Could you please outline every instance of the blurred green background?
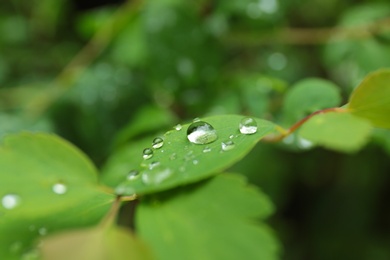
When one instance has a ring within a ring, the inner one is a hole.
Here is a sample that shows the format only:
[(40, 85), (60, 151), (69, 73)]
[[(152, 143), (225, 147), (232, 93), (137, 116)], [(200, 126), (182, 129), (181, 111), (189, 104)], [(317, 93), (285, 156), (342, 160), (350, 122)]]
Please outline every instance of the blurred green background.
[[(290, 0), (205, 0), (191, 1), (169, 0), (96, 1), (34, 0), (29, 1), (9, 0), (0, 2), (0, 136), (25, 130), (53, 132), (71, 141), (91, 157), (98, 167), (102, 167), (111, 155), (120, 148), (157, 132), (167, 130), (179, 122), (187, 122), (196, 117), (220, 114), (244, 114), (266, 119), (287, 127), (295, 121), (283, 105), (285, 95), (293, 85), (303, 79), (315, 77), (330, 80), (339, 87), (343, 106), (347, 101), (349, 94), (366, 74), (379, 68), (390, 67), (390, 3), (386, 0)], [(250, 155), (231, 169), (247, 175), (249, 180), (267, 193), (276, 206), (277, 212), (270, 221), (283, 245), (283, 259), (390, 259), (390, 211), (388, 205), (390, 197), (390, 131), (376, 129), (370, 143), (360, 153), (348, 154), (309, 147), (297, 136), (280, 144), (259, 144)]]

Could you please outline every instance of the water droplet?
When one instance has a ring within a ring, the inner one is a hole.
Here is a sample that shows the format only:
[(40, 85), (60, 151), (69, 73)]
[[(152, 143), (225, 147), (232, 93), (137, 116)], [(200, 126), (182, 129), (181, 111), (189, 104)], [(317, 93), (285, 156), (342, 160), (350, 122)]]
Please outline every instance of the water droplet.
[(310, 141), (304, 138), (301, 138), (301, 136), (298, 140), (298, 146), (303, 149), (308, 149), (312, 147), (313, 146), (313, 142)]
[(248, 117), (246, 117), (241, 120), (239, 125), (239, 129), (242, 134), (253, 134), (257, 132), (257, 123), (255, 119)]
[(46, 235), (48, 231), (47, 232), (47, 228), (43, 227), (41, 227), (41, 229), (40, 227), (38, 231), (39, 235), (44, 236)]
[(150, 159), (153, 155), (153, 150), (149, 148), (145, 148), (143, 151), (143, 158), (146, 159)]
[(195, 122), (199, 122), (201, 120), (199, 119), (201, 118), (197, 117), (193, 119), (194, 124)]
[(122, 184), (118, 185), (115, 189), (115, 194), (120, 195), (126, 195), (131, 196), (135, 194), (136, 193), (134, 188), (128, 184)]
[(200, 121), (193, 123), (188, 127), (187, 132), (187, 137), (190, 142), (196, 144), (206, 144), (214, 142), (218, 138), (216, 130), (209, 124), (205, 122), (201, 121)]
[(154, 149), (158, 149), (162, 147), (164, 143), (163, 139), (159, 137), (157, 137), (153, 140), (152, 145), (152, 146)]
[(180, 131), (182, 129), (182, 125), (180, 124), (176, 124), (178, 125), (174, 126), (174, 129), (178, 131)]
[(230, 140), (223, 142), (221, 144), (222, 151), (227, 151), (232, 150), (235, 146), (234, 142)]
[(169, 168), (161, 166), (159, 166), (152, 169), (145, 170), (142, 174), (142, 180), (144, 184), (149, 185), (157, 185), (163, 182), (168, 179), (173, 175), (173, 171)]
[(132, 180), (136, 179), (139, 175), (139, 171), (137, 170), (132, 170), (128, 173), (127, 178), (127, 180)]
[(234, 137), (233, 133), (232, 135), (229, 136), (229, 139), (233, 139)]
[(149, 169), (152, 169), (160, 165), (160, 162), (158, 161), (154, 161), (149, 164)]
[(52, 186), (52, 191), (57, 194), (62, 195), (60, 194), (65, 194), (67, 191), (67, 186), (62, 183), (57, 183)]
[(197, 160), (193, 160), (193, 164), (196, 165), (200, 162)]
[(2, 204), (5, 209), (13, 209), (19, 205), (20, 203), (20, 197), (18, 195), (14, 194), (8, 194), (4, 196), (3, 196), (2, 200)]
[(211, 148), (207, 146), (203, 149), (203, 153), (206, 153), (211, 152)]

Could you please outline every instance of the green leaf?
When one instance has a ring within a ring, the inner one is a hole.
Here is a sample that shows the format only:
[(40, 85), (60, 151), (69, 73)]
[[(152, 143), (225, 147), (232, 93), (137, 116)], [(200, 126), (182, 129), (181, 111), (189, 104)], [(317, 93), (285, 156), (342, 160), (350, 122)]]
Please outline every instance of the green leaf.
[[(274, 130), (274, 125), (266, 120), (256, 119), (258, 128), (256, 133), (249, 135), (241, 134), (239, 130), (239, 124), (243, 116), (233, 115), (206, 117), (202, 120), (207, 122), (213, 126), (217, 132), (218, 138), (216, 141), (204, 145), (191, 143), (187, 138), (187, 129), (190, 124), (183, 125), (180, 131), (175, 130), (169, 131), (163, 136), (164, 140), (164, 144), (162, 148), (158, 149), (154, 149), (153, 157), (142, 161), (141, 166), (137, 170), (141, 171), (138, 178), (131, 180), (127, 180), (120, 184), (121, 190), (125, 188), (139, 194), (151, 193), (172, 188), (179, 185), (195, 182), (208, 177), (221, 171), (232, 165), (246, 155), (262, 137)], [(231, 140), (235, 145), (233, 149), (228, 151), (222, 151), (221, 147), (222, 143)], [(142, 155), (141, 149), (138, 156)], [(151, 146), (152, 140), (149, 141)]]
[(83, 153), (67, 142), (53, 135), (24, 133), (16, 135), (10, 135), (4, 138), (3, 144), (0, 148), (0, 197), (1, 201), (0, 210), (0, 255), (8, 259), (17, 258), (32, 246), (32, 241), (41, 235), (70, 227), (84, 226), (96, 223), (105, 213), (114, 199), (113, 195), (97, 184), (97, 173), (95, 168)]
[(341, 102), (340, 89), (336, 85), (329, 81), (317, 78), (311, 78), (300, 81), (293, 85), (286, 95), (283, 109), (288, 123), (296, 122), (304, 117), (309, 114), (322, 109), (338, 106)]
[(359, 86), (355, 89), (351, 95), (348, 106), (352, 114), (369, 120), (375, 127), (390, 128), (390, 69), (376, 71), (368, 75)]
[(355, 152), (364, 146), (369, 139), (371, 130), (371, 125), (368, 121), (347, 113), (328, 113), (317, 115), (308, 120), (302, 127), (300, 130), (300, 135), (305, 138), (315, 143), (331, 149), (347, 152)]
[(133, 236), (130, 231), (125, 228), (114, 226), (108, 227), (102, 226), (98, 226), (93, 228), (77, 230), (51, 236), (43, 240), (41, 251), (44, 260), (67, 260), (72, 259), (95, 260), (108, 260), (106, 259), (123, 260), (130, 259), (141, 260), (152, 259), (151, 255), (144, 245)]
[(236, 175), (220, 175), (206, 181), (188, 187), (184, 187), (168, 192), (153, 195), (142, 199), (136, 214), (136, 221), (139, 235), (150, 245), (159, 260), (204, 259), (265, 259), (269, 260), (278, 258), (278, 245), (269, 227), (256, 219), (268, 217), (273, 211), (272, 205), (266, 196), (258, 190), (252, 187), (247, 187), (243, 177)]

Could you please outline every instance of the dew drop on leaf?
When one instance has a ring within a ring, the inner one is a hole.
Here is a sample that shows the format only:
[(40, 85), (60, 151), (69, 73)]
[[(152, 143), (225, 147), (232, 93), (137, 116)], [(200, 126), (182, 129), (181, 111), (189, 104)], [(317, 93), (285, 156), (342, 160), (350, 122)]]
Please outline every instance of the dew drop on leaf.
[(131, 170), (128, 174), (126, 178), (128, 179), (126, 180), (132, 180), (136, 179), (139, 175), (139, 171), (137, 170)]
[(199, 122), (201, 120), (199, 119), (201, 118), (197, 117), (193, 119), (194, 124), (195, 122)]
[(206, 153), (211, 152), (211, 148), (207, 146), (203, 149), (203, 153)]
[(154, 161), (149, 164), (149, 169), (152, 169), (160, 165), (160, 162), (158, 161)]
[(143, 158), (146, 159), (150, 159), (153, 155), (153, 150), (149, 148), (145, 148), (143, 151)]
[(180, 124), (176, 124), (178, 125), (174, 126), (174, 129), (178, 131), (180, 131), (182, 129), (182, 125)]
[(200, 162), (197, 160), (193, 160), (193, 164), (196, 165)]
[(152, 145), (152, 146), (154, 149), (158, 149), (162, 147), (164, 143), (163, 139), (159, 137), (157, 137), (153, 140)]
[(2, 206), (6, 209), (10, 210), (15, 208), (16, 207), (20, 204), (20, 197), (18, 195), (14, 194), (8, 194), (4, 196), (3, 195), (2, 202)]
[(222, 151), (227, 151), (231, 150), (235, 147), (235, 143), (233, 141), (229, 140), (228, 141), (222, 142), (221, 145)]
[(257, 123), (255, 119), (248, 117), (244, 117), (246, 118), (241, 119), (239, 126), (239, 129), (242, 134), (253, 134), (257, 132)]
[(52, 186), (52, 191), (57, 194), (62, 195), (60, 194), (65, 194), (67, 191), (67, 186), (65, 184), (61, 183), (57, 183)]
[(142, 174), (142, 180), (144, 184), (149, 185), (157, 185), (165, 181), (170, 178), (173, 174), (173, 171), (169, 168), (161, 166), (159, 166), (152, 169), (145, 170)]
[(209, 124), (205, 122), (201, 121), (200, 121), (193, 123), (188, 127), (187, 132), (187, 137), (190, 142), (196, 144), (206, 144), (214, 142), (218, 138), (216, 130)]
[(115, 194), (120, 195), (125, 195), (130, 196), (135, 194), (136, 193), (134, 188), (130, 186), (127, 184), (122, 184), (118, 185), (115, 189)]

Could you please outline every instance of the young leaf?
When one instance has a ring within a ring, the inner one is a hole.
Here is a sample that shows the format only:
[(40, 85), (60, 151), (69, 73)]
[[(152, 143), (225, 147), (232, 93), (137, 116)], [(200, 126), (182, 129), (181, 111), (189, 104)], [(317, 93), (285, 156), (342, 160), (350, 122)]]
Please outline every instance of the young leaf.
[(179, 188), (175, 190), (146, 197), (142, 199), (136, 214), (136, 222), (138, 229), (138, 233), (151, 247), (159, 260), (180, 260), (185, 259), (189, 260), (238, 259), (265, 259), (270, 260), (278, 258), (278, 244), (271, 231), (264, 223), (255, 221), (259, 218), (266, 218), (273, 210), (271, 203), (265, 195), (258, 190), (247, 186), (242, 177), (237, 175), (220, 175), (206, 181), (187, 187)]
[[(179, 130), (174, 130), (167, 132), (162, 138), (164, 139), (162, 148), (151, 149), (152, 154), (142, 161), (138, 177), (131, 180), (127, 180), (120, 184), (120, 190), (126, 189), (135, 193), (140, 194), (152, 193), (185, 184), (195, 182), (208, 177), (219, 172), (235, 163), (248, 153), (261, 138), (274, 130), (274, 125), (267, 121), (259, 119), (254, 119), (257, 124), (257, 132), (252, 134), (240, 134), (239, 127), (240, 121), (245, 117), (236, 115), (225, 115), (205, 118), (203, 120), (213, 126), (216, 131), (217, 139), (213, 142), (206, 144), (197, 144), (191, 143), (187, 137), (187, 129), (190, 124), (183, 125)], [(227, 148), (224, 144), (234, 143)], [(143, 153), (140, 149), (139, 156)], [(152, 140), (150, 140), (150, 148), (152, 144)]]
[(332, 82), (317, 78), (311, 78), (300, 81), (292, 86), (292, 88), (288, 91), (286, 95), (283, 109), (288, 122), (294, 122), (301, 119), (306, 116), (306, 115), (322, 109), (338, 106), (341, 101), (340, 91), (338, 87), (334, 84)]
[(305, 138), (313, 142), (328, 148), (348, 152), (354, 152), (363, 147), (367, 142), (370, 135), (371, 125), (368, 121), (347, 113), (328, 113), (317, 115), (308, 120), (302, 127), (300, 130), (300, 135)]
[(109, 259), (122, 260), (132, 259), (139, 260), (143, 260), (152, 259), (151, 255), (144, 245), (133, 236), (129, 230), (116, 226), (105, 227), (101, 225), (93, 228), (77, 230), (51, 236), (43, 240), (41, 251), (44, 260), (67, 260), (72, 259), (95, 260), (105, 260)]
[(24, 133), (16, 135), (10, 135), (5, 138), (0, 150), (0, 255), (6, 259), (19, 258), (25, 249), (31, 247), (32, 240), (47, 233), (69, 227), (89, 225), (95, 223), (105, 214), (114, 197), (97, 184), (97, 173), (95, 168), (87, 158), (77, 149), (63, 140), (53, 135)]
[(354, 91), (351, 95), (348, 106), (352, 114), (369, 120), (375, 127), (390, 128), (390, 69), (376, 71), (368, 75)]

